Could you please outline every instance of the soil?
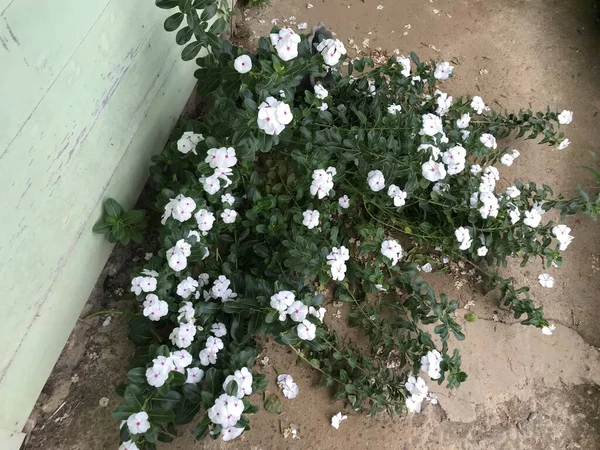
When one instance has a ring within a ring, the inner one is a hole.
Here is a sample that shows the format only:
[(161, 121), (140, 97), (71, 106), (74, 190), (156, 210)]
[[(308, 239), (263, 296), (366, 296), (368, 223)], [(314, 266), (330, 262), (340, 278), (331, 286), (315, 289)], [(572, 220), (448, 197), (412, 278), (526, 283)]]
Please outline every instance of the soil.
[[(553, 289), (543, 289), (536, 283), (542, 265), (531, 264), (523, 270), (511, 261), (507, 273), (516, 277), (518, 284), (530, 284), (535, 301), (544, 305), (546, 316), (558, 325), (553, 336), (543, 336), (538, 330), (522, 326), (498, 305), (495, 294), (484, 295), (469, 283), (467, 271), (458, 269), (454, 275), (431, 277), (436, 288), (458, 299), (463, 308), (457, 314), (468, 338), (460, 346), (468, 379), (457, 392), (434, 386), (440, 404), (426, 406), (421, 414), (393, 419), (383, 415), (372, 418), (355, 412), (342, 401), (335, 402), (325, 389), (316, 387), (317, 375), (276, 344), (266, 342), (262, 353), (271, 362), (260, 370), (269, 375), (271, 392), (276, 390), (274, 365), (293, 375), (301, 390), (297, 400), (284, 400), (284, 411), (279, 417), (262, 411), (251, 418), (251, 430), (232, 443), (218, 441), (194, 442), (192, 427), (181, 430), (181, 435), (173, 444), (160, 445), (159, 449), (383, 449), (535, 449), (600, 449), (600, 337), (600, 273), (600, 226), (585, 217), (566, 220), (576, 238), (565, 254), (563, 267), (548, 270), (558, 281)], [(564, 108), (574, 110), (574, 122), (566, 129), (572, 145), (562, 152), (519, 142), (522, 157), (505, 173), (508, 179), (520, 177), (551, 185), (558, 193), (575, 194), (577, 184), (587, 185), (589, 178), (583, 166), (594, 164), (588, 153), (597, 150), (600, 103), (600, 31), (597, 6), (592, 0), (499, 0), (495, 1), (387, 0), (310, 0), (314, 6), (308, 9), (306, 0), (271, 0), (271, 6), (246, 12), (236, 18), (233, 37), (250, 43), (270, 30), (272, 18), (280, 25), (323, 22), (338, 34), (354, 56), (350, 39), (366, 54), (417, 52), (421, 58), (447, 59), (454, 62), (456, 77), (442, 88), (454, 95), (476, 93), (495, 108)], [(113, 388), (123, 380), (133, 347), (127, 340), (127, 318), (102, 315), (78, 322), (32, 414), (27, 450), (85, 450), (116, 449), (118, 445), (118, 424), (110, 418), (110, 411), (120, 402)], [(127, 309), (131, 301), (124, 298), (129, 286), (131, 266), (151, 248), (117, 246), (81, 316), (103, 309)], [(350, 417), (337, 431), (329, 425), (329, 418), (340, 410)], [(292, 440), (281, 432), (296, 423), (300, 440)], [(480, 318), (471, 324), (461, 318), (470, 311)]]

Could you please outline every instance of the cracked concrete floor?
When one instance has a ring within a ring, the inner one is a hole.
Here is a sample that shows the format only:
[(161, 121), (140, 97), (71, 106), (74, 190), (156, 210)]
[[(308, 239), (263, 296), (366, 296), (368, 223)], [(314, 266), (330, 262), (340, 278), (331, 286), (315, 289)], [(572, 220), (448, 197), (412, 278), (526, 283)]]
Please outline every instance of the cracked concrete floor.
[[(483, 296), (466, 284), (456, 290), (455, 278), (432, 277), (433, 285), (457, 299), (482, 319), (464, 324), (467, 339), (460, 346), (469, 380), (456, 392), (435, 387), (440, 400), (439, 406), (428, 405), (422, 414), (405, 418), (369, 417), (351, 412), (343, 402), (334, 402), (326, 390), (314, 387), (315, 374), (274, 344), (267, 343), (263, 352), (274, 364), (292, 374), (300, 386), (300, 396), (294, 401), (284, 401), (284, 413), (278, 417), (261, 412), (252, 418), (252, 429), (240, 441), (193, 443), (191, 426), (169, 447), (174, 450), (194, 448), (217, 449), (433, 449), (441, 446), (451, 449), (600, 449), (599, 343), (600, 225), (585, 218), (567, 220), (576, 239), (566, 253), (563, 268), (549, 270), (557, 281), (555, 289), (543, 289), (536, 283), (542, 265), (533, 263), (523, 270), (512, 264), (507, 272), (516, 277), (519, 284), (530, 284), (535, 300), (544, 305), (547, 316), (558, 324), (553, 337), (542, 336), (538, 330), (522, 327), (497, 305), (494, 295)], [(422, 58), (443, 58), (456, 60), (456, 77), (442, 88), (453, 95), (475, 92), (496, 108), (516, 109), (520, 107), (572, 109), (576, 118), (566, 131), (573, 144), (562, 153), (519, 143), (522, 158), (503, 174), (508, 178), (521, 177), (552, 185), (556, 192), (575, 193), (577, 183), (586, 184), (588, 178), (583, 166), (592, 163), (588, 151), (597, 151), (600, 100), (598, 11), (593, 0), (502, 0), (496, 1), (456, 0), (311, 0), (313, 7), (308, 9), (306, 0), (272, 0), (271, 7), (237, 18), (237, 33), (266, 34), (273, 20), (312, 24), (323, 21), (347, 43), (352, 39), (368, 53), (378, 47), (391, 53), (396, 48), (405, 54), (414, 49)], [(110, 412), (119, 402), (112, 388), (125, 377), (125, 367), (133, 347), (125, 341), (126, 322), (115, 316), (111, 324), (102, 328), (103, 317), (77, 325), (31, 417), (36, 425), (26, 449), (88, 450), (117, 448), (117, 424), (110, 419)], [(129, 283), (131, 250), (116, 249), (84, 313), (108, 307), (127, 308), (114, 290)], [(342, 409), (351, 416), (337, 432), (329, 426), (329, 417)], [(292, 423), (299, 424), (301, 441), (285, 440), (279, 431)], [(269, 366), (264, 369), (273, 384), (275, 373)], [(361, 46), (365, 38), (369, 40), (370, 51)], [(138, 248), (138, 257), (147, 250)]]

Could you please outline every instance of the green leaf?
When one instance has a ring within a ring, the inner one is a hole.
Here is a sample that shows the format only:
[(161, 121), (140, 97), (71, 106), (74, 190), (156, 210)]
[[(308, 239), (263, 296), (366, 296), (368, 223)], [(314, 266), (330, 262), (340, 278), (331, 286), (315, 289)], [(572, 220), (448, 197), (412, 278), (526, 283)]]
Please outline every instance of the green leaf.
[(138, 368), (131, 369), (127, 374), (128, 379), (133, 383), (136, 384), (142, 384), (146, 383), (147, 380), (145, 375), (146, 371), (146, 368), (140, 367), (136, 367)]
[(253, 374), (252, 392), (255, 393), (259, 393), (265, 390), (268, 385), (268, 380), (265, 374)]
[(282, 406), (281, 401), (278, 396), (274, 393), (270, 393), (269, 391), (265, 391), (264, 396), (264, 401), (263, 405), (266, 410), (274, 414), (281, 414)]
[(101, 220), (96, 223), (93, 227), (92, 231), (95, 233), (101, 234), (105, 234), (109, 233), (112, 229), (112, 225), (108, 223), (103, 220)]
[(148, 429), (144, 435), (145, 438), (147, 442), (152, 443), (156, 443), (158, 439), (158, 433), (159, 435), (158, 427), (153, 425), (150, 429)]
[(181, 373), (177, 371), (171, 371), (169, 374), (169, 384), (173, 386), (177, 386), (184, 385), (186, 381), (187, 377), (186, 375)]
[(238, 385), (237, 381), (233, 380), (231, 380), (227, 385), (225, 391), (228, 395), (232, 396), (236, 396), (238, 392)]
[(122, 213), (123, 215), (123, 209), (119, 203), (115, 200), (111, 198), (109, 198), (105, 201), (104, 206), (104, 208), (107, 214), (112, 217), (117, 217), (121, 216)]
[(203, 47), (202, 43), (198, 41), (194, 41), (186, 46), (182, 51), (181, 58), (185, 61), (189, 61), (195, 58)]
[(175, 412), (171, 409), (159, 408), (148, 411), (149, 421), (157, 423), (165, 423), (173, 421), (175, 417)]
[(120, 420), (124, 420), (128, 419), (131, 414), (134, 414), (140, 411), (140, 409), (132, 405), (120, 405), (113, 411), (111, 415), (113, 419)]
[(195, 384), (189, 383), (183, 384), (183, 395), (185, 399), (194, 404), (199, 404), (202, 400), (201, 391), (199, 387)]
[(144, 221), (146, 213), (144, 210), (131, 210), (122, 214), (121, 219), (124, 223), (129, 225), (142, 223)]
[(214, 17), (216, 15), (217, 11), (217, 5), (215, 4), (211, 4), (204, 8), (202, 12), (200, 17), (201, 21), (208, 21)]
[(182, 12), (178, 12), (167, 18), (164, 23), (164, 29), (169, 32), (176, 30), (181, 24), (185, 16)]
[(176, 43), (179, 45), (183, 45), (185, 44), (192, 38), (193, 34), (193, 30), (188, 26), (186, 26), (179, 30), (176, 35)]
[(124, 397), (125, 402), (130, 405), (140, 409), (137, 410), (142, 410), (144, 403), (145, 405), (146, 397), (142, 394), (144, 394), (144, 389), (136, 384), (130, 384), (126, 389)]
[(170, 9), (174, 8), (178, 6), (179, 2), (178, 0), (156, 0), (155, 5), (162, 9)]
[(198, 424), (197, 424), (195, 432), (195, 436), (196, 440), (201, 440), (205, 438), (208, 434), (210, 430), (209, 431), (209, 426), (211, 422), (209, 418), (206, 414)]

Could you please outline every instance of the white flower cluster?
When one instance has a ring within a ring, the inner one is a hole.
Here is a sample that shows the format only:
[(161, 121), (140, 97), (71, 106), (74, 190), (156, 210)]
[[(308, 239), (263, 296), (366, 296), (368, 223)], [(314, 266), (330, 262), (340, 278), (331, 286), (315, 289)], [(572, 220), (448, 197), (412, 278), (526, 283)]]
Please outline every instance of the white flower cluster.
[(436, 98), (437, 107), (435, 112), (438, 116), (443, 117), (449, 110), (452, 104), (453, 98), (446, 93), (439, 90), (436, 90), (434, 94)]
[(290, 28), (281, 28), (278, 33), (271, 33), (270, 36), (271, 43), (275, 48), (280, 59), (284, 61), (288, 61), (297, 57), (298, 55), (298, 45), (301, 41), (301, 37)]
[(191, 152), (194, 154), (197, 154), (196, 147), (198, 143), (204, 141), (204, 138), (202, 134), (195, 133), (191, 131), (188, 131), (183, 133), (182, 137), (177, 141), (177, 147), (178, 151), (184, 154)]
[(383, 173), (379, 170), (373, 170), (368, 173), (367, 178), (367, 182), (372, 191), (376, 192), (380, 191), (385, 188), (385, 179)]
[(144, 276), (139, 276), (133, 278), (131, 282), (131, 292), (135, 292), (135, 295), (139, 295), (143, 292), (147, 293), (152, 292), (156, 289), (157, 285), (157, 280), (154, 276), (150, 276), (142, 277)]
[(310, 192), (312, 196), (317, 196), (318, 199), (322, 199), (329, 195), (330, 191), (333, 187), (333, 176), (336, 176), (337, 170), (333, 167), (329, 167), (325, 170), (321, 169), (314, 170), (312, 176), (312, 182), (310, 188)]
[(308, 228), (308, 229), (312, 229), (318, 226), (319, 222), (320, 214), (318, 210), (307, 210), (303, 212), (303, 219), (302, 224)]
[(164, 212), (162, 216), (161, 223), (164, 225), (169, 217), (172, 217), (180, 222), (184, 222), (192, 217), (192, 214), (196, 207), (195, 201), (191, 197), (186, 197), (182, 194), (180, 194), (173, 199), (172, 199), (165, 205)]
[(420, 413), (422, 407), (422, 403), (425, 399), (434, 403), (438, 403), (434, 396), (428, 396), (429, 390), (424, 380), (420, 377), (409, 376), (405, 385), (407, 390), (411, 395), (405, 399), (405, 405), (409, 411), (415, 413)]
[(169, 336), (170, 341), (179, 348), (187, 348), (192, 344), (197, 331), (195, 326), (191, 321), (187, 323), (179, 323), (179, 326), (174, 328)]
[(235, 396), (231, 396), (226, 394), (221, 394), (215, 401), (215, 403), (212, 407), (208, 409), (208, 416), (211, 422), (222, 427), (221, 433), (223, 441), (228, 441), (236, 438), (242, 434), (245, 429), (236, 427), (235, 426), (241, 417), (244, 410), (244, 406), (243, 401)]
[(289, 105), (270, 96), (266, 98), (266, 100), (259, 105), (259, 109), (257, 117), (257, 122), (258, 128), (262, 130), (269, 135), (279, 135), (292, 120), (293, 116)]
[(235, 395), (238, 399), (242, 399), (245, 396), (252, 394), (252, 388), (253, 378), (252, 374), (247, 367), (235, 371), (233, 375), (227, 376), (223, 384), (223, 389), (226, 390), (230, 382), (235, 381), (237, 385), (237, 391)]
[(307, 340), (311, 340), (315, 338), (316, 326), (305, 318), (309, 313), (317, 316), (318, 312), (313, 308), (309, 312), (309, 308), (303, 303), (295, 299), (295, 295), (290, 291), (280, 291), (270, 297), (270, 306), (279, 312), (279, 321), (285, 321), (288, 316), (295, 322), (300, 323), (297, 327), (297, 334), (300, 339)]
[(327, 263), (330, 267), (330, 272), (333, 279), (334, 280), (340, 281), (344, 280), (347, 269), (346, 263), (349, 259), (349, 250), (344, 246), (342, 246), (338, 249), (337, 247), (333, 247), (331, 252), (327, 257)]
[(396, 56), (396, 63), (400, 65), (402, 68), (401, 73), (404, 77), (408, 77), (410, 76), (411, 68), (411, 62), (410, 58), (402, 56), (398, 56), (397, 58)]
[(214, 171), (213, 175), (206, 177), (202, 177), (198, 180), (202, 183), (204, 191), (210, 195), (214, 195), (223, 187), (228, 187), (232, 183), (229, 177), (232, 173), (232, 167), (236, 165), (237, 161), (236, 152), (234, 148), (230, 147), (222, 147), (220, 148), (212, 148), (208, 150), (206, 159), (205, 160)]
[(559, 243), (559, 250), (562, 251), (566, 250), (574, 238), (574, 237), (570, 235), (571, 230), (569, 226), (563, 225), (557, 225), (552, 228), (552, 232), (554, 236), (555, 236)]
[(501, 163), (507, 166), (511, 166), (513, 164), (514, 160), (520, 156), (520, 152), (515, 149), (510, 153), (503, 154), (500, 160)]
[(421, 371), (427, 373), (430, 378), (436, 380), (441, 377), (441, 371), (440, 366), (442, 359), (441, 354), (435, 349), (430, 351), (425, 355), (421, 359)]
[(284, 396), (289, 399), (296, 398), (299, 392), (298, 386), (293, 380), (292, 375), (284, 374), (280, 374), (277, 378), (277, 383), (279, 387), (282, 391)]
[(337, 65), (340, 60), (342, 56), (346, 54), (346, 50), (344, 44), (339, 40), (335, 39), (326, 39), (319, 43), (317, 47), (317, 51), (321, 52), (325, 63), (329, 66), (333, 66)]
[(472, 244), (472, 240), (469, 229), (464, 227), (460, 227), (455, 230), (455, 236), (459, 244), (459, 250), (466, 250), (470, 248)]
[(159, 321), (160, 319), (168, 314), (168, 304), (165, 300), (161, 300), (154, 294), (148, 294), (145, 301), (143, 303), (143, 315), (148, 318), (152, 321)]
[(403, 250), (400, 244), (396, 240), (390, 239), (391, 240), (386, 240), (382, 242), (381, 249), (381, 254), (388, 258), (392, 261), (392, 266), (395, 266), (401, 258), (403, 254)]
[(237, 297), (237, 294), (233, 292), (230, 287), (231, 281), (224, 276), (225, 275), (220, 275), (214, 282), (212, 287), (210, 291), (210, 296), (214, 299), (220, 299), (222, 302), (229, 301)]
[(167, 250), (166, 255), (169, 266), (176, 272), (179, 272), (187, 267), (187, 258), (191, 253), (191, 245), (187, 243), (184, 239), (180, 239), (176, 244), (176, 245)]
[(399, 207), (403, 206), (407, 197), (407, 193), (403, 191), (397, 186), (393, 184), (388, 187), (388, 196), (392, 198), (393, 200), (394, 206)]
[(167, 380), (171, 371), (179, 372), (187, 375), (186, 383), (197, 383), (201, 381), (204, 373), (200, 368), (192, 368), (186, 369), (192, 362), (192, 355), (185, 350), (180, 350), (171, 353), (168, 357), (164, 356), (159, 356), (152, 360), (153, 366), (147, 369), (145, 375), (149, 385), (155, 387), (162, 387)]

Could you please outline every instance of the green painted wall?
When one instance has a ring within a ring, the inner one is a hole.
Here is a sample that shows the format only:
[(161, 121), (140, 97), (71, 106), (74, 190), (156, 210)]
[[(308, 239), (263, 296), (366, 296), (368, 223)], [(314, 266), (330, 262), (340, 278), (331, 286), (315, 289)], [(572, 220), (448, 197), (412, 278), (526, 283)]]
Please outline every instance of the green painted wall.
[(150, 0), (64, 0), (60, 2), (45, 0), (0, 0), (0, 63), (2, 78), (0, 89), (0, 255), (0, 301), (2, 316), (0, 333), (0, 449), (11, 450), (18, 447), (21, 437), (20, 432), (112, 249), (104, 239), (90, 231), (100, 215), (103, 199), (114, 197), (126, 207), (132, 207), (145, 182), (151, 155), (160, 151), (192, 90), (194, 62), (184, 63), (179, 59), (180, 49), (174, 42), (174, 35), (163, 30), (162, 22), (171, 12), (158, 9)]

